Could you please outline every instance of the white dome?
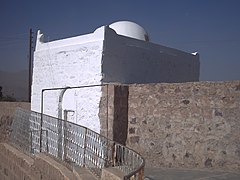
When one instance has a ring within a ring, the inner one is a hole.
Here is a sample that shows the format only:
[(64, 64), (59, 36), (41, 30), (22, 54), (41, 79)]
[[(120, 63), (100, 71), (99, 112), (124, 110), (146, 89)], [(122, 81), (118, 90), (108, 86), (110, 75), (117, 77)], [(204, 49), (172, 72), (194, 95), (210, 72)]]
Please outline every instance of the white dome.
[(144, 28), (137, 24), (133, 22), (127, 21), (118, 21), (120, 22), (116, 22), (109, 25), (110, 28), (114, 30), (117, 34), (133, 38), (138, 39), (138, 40), (149, 41), (149, 38), (147, 33), (144, 29)]

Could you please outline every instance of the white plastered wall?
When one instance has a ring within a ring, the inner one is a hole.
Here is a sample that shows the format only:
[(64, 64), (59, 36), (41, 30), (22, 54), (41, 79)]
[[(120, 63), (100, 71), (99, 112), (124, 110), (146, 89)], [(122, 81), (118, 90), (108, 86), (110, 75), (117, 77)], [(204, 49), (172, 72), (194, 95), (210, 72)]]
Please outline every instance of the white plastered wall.
[(103, 61), (103, 73), (104, 77), (102, 81), (107, 82), (134, 83), (158, 83), (165, 82), (169, 83), (195, 81), (199, 81), (199, 69), (200, 71), (199, 54), (195, 55), (171, 48), (127, 37), (116, 34), (114, 30), (106, 27), (105, 38)]
[[(51, 88), (59, 88), (90, 85), (101, 84), (102, 76), (101, 68), (102, 62), (102, 54), (104, 34), (104, 27), (101, 27), (91, 34), (60, 40), (49, 42), (44, 42), (42, 33), (38, 33), (36, 45), (36, 49), (34, 53), (33, 73), (32, 94), (32, 98), (31, 109), (34, 111), (41, 112), (41, 93), (42, 89)], [(62, 112), (59, 112), (59, 97), (61, 93), (61, 90), (52, 90), (44, 91), (43, 113), (51, 116), (58, 117), (60, 113), (63, 119), (63, 110), (71, 110), (76, 111), (74, 114), (75, 118), (70, 120), (81, 125), (83, 125), (97, 132), (100, 132), (100, 121), (98, 116), (99, 108), (99, 104), (101, 96), (101, 87), (92, 87), (94, 88), (72, 89), (68, 89), (64, 92), (62, 100)]]

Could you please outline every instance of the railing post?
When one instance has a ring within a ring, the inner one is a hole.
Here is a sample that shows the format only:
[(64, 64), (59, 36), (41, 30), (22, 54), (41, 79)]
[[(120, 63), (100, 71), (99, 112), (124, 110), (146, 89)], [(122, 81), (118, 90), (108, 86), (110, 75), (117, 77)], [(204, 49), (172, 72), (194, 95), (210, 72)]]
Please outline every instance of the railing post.
[(84, 141), (84, 148), (83, 161), (83, 167), (86, 167), (86, 155), (87, 141), (87, 128), (85, 128), (85, 132)]
[(66, 133), (67, 135), (66, 126), (66, 120), (64, 120), (64, 139), (63, 143), (64, 149), (64, 160), (67, 160), (67, 140)]
[(113, 143), (112, 150), (112, 166), (114, 167), (115, 166), (116, 156), (116, 145), (117, 144)]
[(62, 120), (58, 119), (57, 128), (58, 126), (58, 158), (62, 160), (63, 158), (62, 154), (63, 152), (62, 144), (63, 138), (63, 132), (62, 131), (63, 127)]
[(107, 95), (106, 99), (107, 103), (106, 101), (107, 106), (106, 111), (107, 111), (106, 114), (106, 119), (107, 123), (106, 121), (107, 135), (107, 142), (108, 144), (109, 135), (109, 131), (108, 133), (109, 129), (108, 124), (109, 119), (108, 121), (109, 117), (108, 118), (109, 114), (108, 116), (109, 110), (108, 112), (109, 104), (109, 98), (108, 100), (109, 88), (107, 83)]
[(49, 153), (48, 138), (48, 130), (46, 130), (46, 143), (47, 153)]
[(43, 134), (42, 136), (43, 121), (43, 96), (44, 90), (42, 90), (41, 95), (41, 117), (40, 122), (41, 120), (40, 125), (40, 152), (42, 152), (42, 138)]
[(139, 173), (138, 180), (142, 180), (144, 175), (144, 168), (142, 168)]
[(33, 147), (32, 142), (33, 144), (32, 137), (32, 131), (30, 131), (30, 135), (31, 141), (30, 140), (31, 146), (30, 144), (31, 149), (31, 153), (35, 152), (33, 151)]
[(64, 136), (63, 134), (64, 138), (63, 136), (64, 140), (63, 142), (64, 150), (64, 160), (68, 159), (67, 158), (67, 129), (66, 131), (67, 125), (67, 112), (68, 111), (64, 110), (64, 127), (63, 125), (64, 129), (63, 132), (64, 130)]

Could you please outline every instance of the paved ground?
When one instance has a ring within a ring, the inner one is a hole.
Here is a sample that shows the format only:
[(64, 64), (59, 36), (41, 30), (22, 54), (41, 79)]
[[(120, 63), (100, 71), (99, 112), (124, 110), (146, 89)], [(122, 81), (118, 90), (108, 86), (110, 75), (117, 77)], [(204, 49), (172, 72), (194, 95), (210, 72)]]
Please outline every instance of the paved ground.
[(177, 169), (149, 168), (145, 168), (145, 180), (240, 180), (240, 172), (228, 172), (218, 171), (198, 170)]

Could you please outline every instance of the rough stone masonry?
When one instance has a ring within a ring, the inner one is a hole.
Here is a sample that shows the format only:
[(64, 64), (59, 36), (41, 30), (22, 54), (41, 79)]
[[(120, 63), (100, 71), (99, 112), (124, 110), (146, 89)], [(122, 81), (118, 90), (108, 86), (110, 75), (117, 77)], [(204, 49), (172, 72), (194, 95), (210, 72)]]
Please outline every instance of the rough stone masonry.
[[(176, 83), (141, 84), (125, 85), (115, 85), (109, 86), (108, 93), (108, 111), (106, 109), (106, 89), (102, 91), (105, 93), (102, 99), (100, 106), (101, 129), (103, 134), (106, 135), (106, 127), (108, 127), (108, 137), (126, 145), (135, 150), (145, 157), (147, 167), (165, 167), (188, 168), (209, 168), (223, 170), (231, 170), (240, 172), (240, 81), (233, 81), (229, 82), (210, 82)], [(121, 133), (127, 132), (125, 142), (114, 135), (116, 132)], [(108, 112), (108, 119), (104, 116)]]
[(159, 84), (129, 85), (128, 114), (128, 134), (127, 145), (133, 148), (139, 152), (146, 158), (147, 166), (166, 167), (210, 168), (235, 170), (240, 171), (240, 81), (235, 81), (231, 82), (201, 82), (173, 84)]

